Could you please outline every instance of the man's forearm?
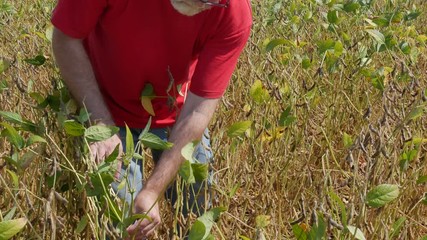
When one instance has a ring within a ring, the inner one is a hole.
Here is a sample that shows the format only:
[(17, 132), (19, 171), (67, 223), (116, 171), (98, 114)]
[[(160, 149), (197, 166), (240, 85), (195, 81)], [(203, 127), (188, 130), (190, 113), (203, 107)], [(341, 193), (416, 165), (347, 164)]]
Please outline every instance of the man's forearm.
[(101, 94), (89, 59), (83, 45), (82, 40), (71, 38), (55, 28), (53, 36), (53, 42), (52, 46), (56, 61), (59, 67), (62, 76), (67, 86), (76, 100), (81, 106), (85, 106), (91, 114), (91, 119), (101, 121), (101, 122), (112, 126), (114, 123)]
[(187, 144), (192, 141), (201, 139), (203, 133), (207, 127), (218, 103), (218, 99), (204, 99), (193, 94), (189, 93), (186, 103), (172, 131), (169, 141), (174, 144), (170, 150), (164, 151), (153, 173), (147, 181), (144, 188), (145, 191), (154, 192), (159, 195), (162, 194), (169, 184), (175, 177), (184, 159), (181, 157), (181, 149)]

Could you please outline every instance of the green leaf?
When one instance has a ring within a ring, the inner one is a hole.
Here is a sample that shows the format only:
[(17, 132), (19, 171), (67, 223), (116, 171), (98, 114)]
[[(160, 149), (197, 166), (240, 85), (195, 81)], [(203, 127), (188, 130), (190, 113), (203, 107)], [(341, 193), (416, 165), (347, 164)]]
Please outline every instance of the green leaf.
[(343, 138), (344, 147), (347, 148), (351, 147), (353, 144), (353, 140), (351, 136), (346, 133), (344, 133)]
[(15, 206), (3, 217), (3, 221), (5, 221), (12, 220), (12, 219), (14, 216), (16, 212), (17, 207)]
[(422, 204), (427, 205), (427, 191), (425, 194), (424, 192), (424, 197), (421, 199), (421, 203), (424, 203)]
[(25, 146), (25, 142), (23, 138), (19, 134), (16, 130), (15, 128), (14, 128), (10, 125), (4, 122), (3, 121), (0, 125), (4, 127), (5, 129), (3, 130), (1, 134), (2, 136), (7, 138), (9, 142), (19, 149), (21, 149)]
[(262, 83), (260, 80), (256, 80), (252, 86), (250, 90), (250, 95), (255, 102), (259, 104), (263, 103), (269, 100), (270, 98), (269, 91), (264, 88)]
[(187, 144), (182, 148), (181, 153), (181, 154), (184, 158), (192, 163), (194, 163), (193, 155), (195, 151), (195, 149), (200, 142), (201, 141), (196, 140), (196, 141), (191, 142)]
[(301, 63), (303, 69), (307, 69), (310, 68), (312, 64), (311, 65), (311, 60), (307, 57), (303, 58), (303, 59)]
[(142, 220), (146, 219), (150, 221), (152, 221), (152, 219), (146, 214), (134, 214), (130, 217), (126, 218), (123, 222), (124, 228), (126, 228), (134, 223), (138, 220)]
[(291, 110), (292, 112), (291, 106), (288, 106), (282, 113), (279, 120), (279, 126), (280, 126), (284, 127), (289, 126), (296, 121), (296, 117), (290, 114)]
[(371, 20), (376, 24), (381, 27), (385, 27), (389, 26), (390, 22), (390, 19), (383, 17), (378, 17)]
[(334, 203), (335, 203), (339, 206), (341, 218), (341, 222), (345, 225), (347, 224), (347, 214), (346, 207), (344, 203), (341, 199), (336, 193), (332, 190), (328, 193)]
[(384, 78), (382, 77), (374, 77), (376, 78), (372, 78), (371, 83), (375, 88), (381, 91), (384, 91)]
[(118, 144), (110, 155), (106, 158), (105, 158), (104, 162), (109, 163), (110, 163), (116, 160), (119, 154), (119, 148), (121, 147), (120, 144)]
[(8, 169), (5, 170), (9, 173), (10, 177), (11, 176), (14, 187), (17, 188), (19, 187), (19, 183), (18, 176), (13, 172)]
[(313, 225), (309, 233), (309, 239), (318, 240), (323, 240), (325, 236), (326, 232), (326, 224), (322, 215), (319, 214), (317, 223)]
[(292, 230), (296, 240), (307, 240), (308, 238), (307, 234), (301, 226), (297, 224), (293, 224), (295, 225), (292, 225)]
[(23, 124), (24, 122), (19, 114), (11, 112), (1, 111), (0, 112), (0, 116), (3, 117), (6, 121), (17, 124)]
[(397, 221), (393, 223), (392, 230), (392, 231), (389, 236), (390, 240), (391, 239), (398, 237), (398, 236), (400, 232), (402, 227), (403, 227), (406, 220), (406, 217), (400, 217)]
[(207, 231), (206, 227), (202, 221), (196, 220), (192, 226), (190, 231), (189, 238), (189, 239), (194, 240), (204, 240), (205, 236), (209, 235), (205, 233), (207, 232)]
[(11, 123), (17, 124), (21, 126), (23, 130), (34, 132), (36, 131), (36, 125), (28, 121), (22, 119), (22, 118), (19, 114), (11, 112), (1, 111), (0, 112), (0, 116), (1, 116), (7, 121)]
[(105, 126), (95, 125), (97, 126), (92, 126), (86, 129), (85, 130), (84, 135), (86, 139), (90, 142), (96, 142), (105, 140), (111, 137), (119, 131), (119, 128), (114, 126)]
[(373, 37), (375, 41), (379, 42), (377, 43), (385, 44), (385, 37), (380, 31), (373, 29), (366, 29), (365, 31)]
[(87, 196), (91, 197), (94, 196), (101, 196), (107, 194), (104, 190), (103, 186), (107, 187), (110, 184), (114, 181), (114, 179), (112, 175), (108, 173), (104, 172), (102, 173), (95, 173), (89, 174), (90, 179), (90, 183), (86, 184), (85, 189), (86, 187)]
[(343, 54), (344, 50), (343, 43), (342, 45), (341, 41), (336, 41), (334, 47), (334, 54), (336, 57), (340, 57)]
[(47, 142), (43, 137), (36, 135), (31, 135), (27, 140), (27, 142), (26, 146), (30, 146), (34, 144), (35, 143), (47, 143)]
[(208, 179), (209, 173), (209, 165), (204, 163), (192, 163), (191, 166), (194, 177), (197, 182), (202, 182)]
[(217, 207), (219, 208), (213, 208), (213, 209), (209, 211), (204, 213), (201, 217), (198, 218), (191, 228), (189, 236), (189, 239), (194, 240), (203, 240), (208, 238), (213, 225), (216, 220), (222, 212), (226, 211), (226, 208), (222, 207)]
[(165, 150), (170, 149), (173, 145), (174, 144), (166, 141), (165, 141), (153, 133), (147, 132), (147, 133), (143, 135), (140, 139), (141, 143), (146, 147), (148, 147), (152, 149), (161, 150)]
[(421, 15), (421, 11), (415, 10), (417, 11), (412, 11), (405, 15), (404, 18), (405, 21), (409, 21), (414, 20), (420, 16)]
[(272, 216), (264, 215), (260, 215), (258, 216), (257, 216), (255, 220), (256, 224), (255, 223), (256, 228), (260, 229), (265, 228), (269, 225), (270, 225), (271, 217)]
[(269, 42), (266, 46), (265, 49), (266, 52), (270, 52), (271, 51), (275, 48), (280, 45), (283, 45), (289, 42), (285, 39), (274, 39), (270, 41)]
[(125, 157), (124, 161), (125, 165), (128, 165), (132, 160), (133, 155), (135, 151), (135, 146), (133, 135), (129, 127), (126, 124), (126, 142)]
[(155, 116), (154, 108), (153, 107), (152, 102), (151, 100), (156, 97), (154, 90), (153, 85), (149, 83), (146, 83), (140, 95), (140, 97), (141, 103), (143, 107), (151, 116)]
[(231, 138), (238, 137), (242, 136), (245, 132), (245, 131), (251, 127), (252, 123), (252, 121), (243, 121), (232, 124), (227, 131), (227, 135)]
[(345, 4), (344, 3), (343, 9), (344, 11), (349, 12), (355, 12), (356, 10), (360, 8), (360, 4), (357, 2), (349, 2)]
[(151, 116), (150, 116), (146, 125), (145, 126), (145, 127), (138, 137), (138, 140), (140, 140), (145, 133), (149, 132), (151, 126), (152, 118)]
[(426, 105), (419, 105), (413, 108), (406, 118), (408, 120), (414, 120), (420, 117), (424, 114), (425, 106)]
[(156, 96), (154, 92), (154, 88), (152, 84), (150, 83), (146, 83), (143, 90), (142, 91), (140, 95), (142, 97), (147, 97), (151, 99), (152, 98), (156, 97)]
[(90, 118), (90, 113), (88, 113), (86, 109), (82, 108), (82, 110), (81, 108), (79, 112), (78, 121), (82, 124), (83, 124), (89, 120)]
[(85, 133), (85, 127), (81, 124), (80, 123), (73, 120), (66, 120), (65, 122), (64, 120), (63, 126), (66, 133), (67, 134), (71, 136), (76, 136), (74, 137), (83, 136)]
[(387, 184), (383, 184), (378, 186), (377, 186), (370, 191), (368, 193), (366, 197), (366, 203), (370, 206), (377, 208), (381, 207), (392, 201), (398, 197), (399, 195), (399, 187), (396, 185)]
[(30, 64), (35, 66), (39, 66), (43, 65), (46, 61), (47, 60), (43, 55), (39, 55), (35, 57), (30, 59), (24, 59), (24, 61)]
[(179, 172), (179, 174), (183, 179), (186, 183), (191, 184), (196, 182), (195, 179), (193, 172), (192, 165), (191, 167), (191, 162), (187, 160), (185, 160), (180, 167)]
[(427, 183), (427, 175), (425, 175), (418, 177), (418, 178), (416, 182), (418, 184), (422, 184)]
[(399, 45), (399, 47), (404, 54), (409, 55), (411, 52), (411, 48), (409, 44), (410, 43), (405, 42), (401, 42)]
[(77, 234), (80, 234), (86, 227), (88, 223), (89, 217), (88, 219), (87, 215), (84, 215), (79, 222), (77, 226), (75, 231), (76, 231)]
[(21, 231), (23, 229), (27, 222), (27, 219), (23, 218), (21, 218), (17, 219), (0, 222), (0, 239), (2, 240), (6, 240), (11, 238)]
[(239, 235), (239, 238), (242, 240), (251, 240), (251, 239), (243, 235)]
[(8, 84), (6, 80), (1, 80), (0, 83), (0, 93), (4, 92), (2, 91), (8, 89)]
[(366, 239), (363, 233), (360, 229), (353, 226), (347, 226), (347, 230), (349, 231), (350, 235), (355, 236), (353, 237), (359, 240), (366, 240)]
[(329, 50), (333, 50), (335, 46), (335, 41), (331, 40), (333, 39), (328, 39), (326, 40), (320, 41), (317, 43), (319, 54), (322, 54)]
[(332, 24), (334, 24), (338, 23), (339, 18), (338, 17), (338, 12), (335, 10), (330, 10), (329, 12), (328, 10), (327, 16), (328, 22)]

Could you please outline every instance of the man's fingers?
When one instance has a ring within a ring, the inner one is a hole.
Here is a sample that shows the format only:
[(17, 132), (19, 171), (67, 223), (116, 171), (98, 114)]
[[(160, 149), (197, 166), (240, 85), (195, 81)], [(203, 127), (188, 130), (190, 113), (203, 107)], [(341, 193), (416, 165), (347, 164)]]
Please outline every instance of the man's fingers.
[(159, 224), (159, 223), (160, 222), (154, 221), (152, 222), (143, 229), (141, 229), (141, 232), (143, 236), (149, 236), (154, 233), (154, 231)]
[(159, 225), (160, 221), (153, 221), (151, 222), (146, 219), (142, 220), (140, 220), (136, 222), (127, 228), (127, 230), (130, 236), (135, 236), (136, 238), (134, 239), (138, 239), (142, 238), (147, 237), (154, 233), (154, 231), (158, 225)]

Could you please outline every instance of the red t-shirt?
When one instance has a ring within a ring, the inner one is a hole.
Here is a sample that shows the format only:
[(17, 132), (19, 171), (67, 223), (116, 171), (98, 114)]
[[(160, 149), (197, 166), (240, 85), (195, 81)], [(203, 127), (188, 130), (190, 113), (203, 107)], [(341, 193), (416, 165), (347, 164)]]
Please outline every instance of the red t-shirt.
[(83, 39), (102, 94), (117, 126), (127, 125), (134, 128), (143, 128), (151, 115), (143, 109), (140, 99), (141, 92), (148, 83), (153, 86), (156, 97), (152, 99), (155, 115), (152, 119), (152, 127), (165, 127), (173, 124), (178, 111), (182, 106), (184, 100), (183, 96), (188, 87), (191, 92), (204, 98), (217, 98), (222, 96), (228, 84), (240, 54), (248, 38), (252, 21), (250, 4), (249, 0), (231, 0), (228, 8), (213, 7), (192, 17), (185, 16), (177, 12), (168, 0), (60, 0), (53, 13), (52, 22), (55, 27), (71, 37)]

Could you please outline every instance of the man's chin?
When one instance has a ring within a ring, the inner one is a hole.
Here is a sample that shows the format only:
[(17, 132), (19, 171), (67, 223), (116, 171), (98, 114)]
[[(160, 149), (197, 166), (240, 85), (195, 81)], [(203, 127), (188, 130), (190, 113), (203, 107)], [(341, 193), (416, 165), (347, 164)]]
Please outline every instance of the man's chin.
[(179, 0), (171, 0), (171, 3), (175, 10), (182, 14), (186, 16), (193, 16), (209, 8), (210, 7), (204, 7), (199, 6), (191, 5), (189, 3)]

